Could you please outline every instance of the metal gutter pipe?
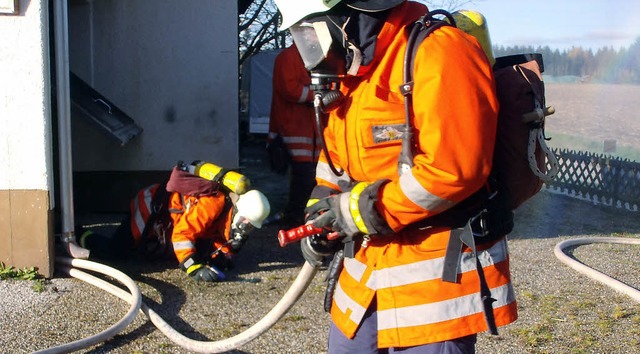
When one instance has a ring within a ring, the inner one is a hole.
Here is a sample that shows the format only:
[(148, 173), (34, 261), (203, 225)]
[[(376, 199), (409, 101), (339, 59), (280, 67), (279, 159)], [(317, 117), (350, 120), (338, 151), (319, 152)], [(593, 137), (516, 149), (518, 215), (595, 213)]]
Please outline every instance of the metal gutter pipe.
[(56, 86), (57, 90), (56, 96), (58, 109), (58, 135), (60, 178), (60, 196), (62, 212), (62, 241), (67, 252), (71, 257), (87, 259), (89, 255), (89, 250), (83, 248), (76, 244), (73, 199), (73, 186), (71, 140), (70, 86), (69, 79), (68, 17), (67, 0), (54, 0), (54, 30)]

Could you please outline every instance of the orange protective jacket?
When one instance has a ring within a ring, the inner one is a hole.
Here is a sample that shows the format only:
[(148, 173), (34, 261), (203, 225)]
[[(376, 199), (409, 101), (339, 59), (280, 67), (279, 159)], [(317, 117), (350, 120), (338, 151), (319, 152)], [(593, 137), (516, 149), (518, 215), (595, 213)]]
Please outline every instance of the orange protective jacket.
[[(455, 28), (445, 27), (434, 32), (419, 46), (415, 61), (412, 121), (417, 152), (412, 169), (399, 177), (397, 165), (401, 147), (402, 126), (405, 120), (403, 97), (399, 89), (403, 79), (403, 59), (407, 42), (407, 27), (426, 12), (425, 5), (407, 1), (392, 10), (379, 34), (372, 63), (359, 69), (358, 75), (342, 81), (341, 90), (346, 97), (343, 105), (332, 111), (324, 134), (330, 156), (336, 167), (346, 170), (340, 178), (331, 172), (325, 154), (321, 153), (316, 172), (318, 188), (340, 190), (339, 181), (374, 182), (385, 178), (390, 181), (381, 187), (375, 207), (394, 232), (393, 236), (373, 237), (365, 248), (363, 244), (352, 258), (346, 258), (334, 295), (331, 313), (334, 323), (349, 338), (353, 337), (365, 311), (376, 297), (379, 347), (407, 347), (453, 339), (487, 330), (479, 291), (480, 287), (474, 258), (468, 249), (463, 252), (458, 265), (458, 283), (445, 282), (441, 279), (445, 252), (451, 231), (444, 227), (410, 228), (406, 226), (439, 213), (457, 204), (484, 186), (491, 168), (498, 108), (491, 66), (476, 39)], [(493, 297), (496, 325), (501, 326), (517, 319), (515, 298), (510, 279), (506, 238), (478, 248), (478, 255)]]
[(296, 48), (293, 44), (279, 53), (275, 60), (272, 83), (272, 98), (268, 142), (280, 135), (285, 143), (294, 162), (316, 162), (320, 151), (320, 145), (315, 132), (315, 116), (312, 104), (313, 100), (313, 92), (309, 89), (310, 77)]
[[(153, 212), (154, 204), (153, 206), (154, 198), (161, 184), (156, 183), (142, 189), (136, 195), (130, 202), (131, 224), (131, 233), (134, 239), (134, 247), (138, 246), (142, 241), (143, 235)], [(150, 226), (155, 228), (155, 225)]]
[[(196, 242), (202, 238), (213, 242), (212, 252), (229, 240), (230, 235), (232, 212), (231, 202), (226, 199), (225, 194), (221, 192), (217, 194), (197, 197), (193, 196), (184, 196), (179, 193), (175, 192), (170, 196), (169, 209), (173, 224), (173, 229), (171, 237), (174, 252), (179, 263), (181, 263), (196, 252)], [(230, 254), (230, 249), (225, 246), (221, 251)]]

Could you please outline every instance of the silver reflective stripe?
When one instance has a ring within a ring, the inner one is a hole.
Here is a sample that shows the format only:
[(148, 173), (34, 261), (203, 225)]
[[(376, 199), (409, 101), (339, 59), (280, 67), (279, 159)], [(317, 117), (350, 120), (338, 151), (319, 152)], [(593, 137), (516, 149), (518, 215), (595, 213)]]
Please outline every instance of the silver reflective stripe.
[[(444, 257), (412, 263), (373, 271), (370, 277), (367, 281), (366, 286), (374, 290), (400, 286), (426, 281), (436, 280), (441, 278), (444, 264)], [(502, 240), (494, 245), (489, 249), (479, 252), (478, 257), (483, 267), (497, 264), (507, 259), (507, 255), (506, 240)], [(345, 271), (353, 278), (357, 281), (361, 281), (364, 273), (366, 270), (366, 265), (353, 258), (345, 258), (344, 265)], [(472, 271), (476, 271), (475, 259), (470, 251), (462, 254), (459, 267), (459, 274)]]
[(338, 282), (334, 293), (333, 298), (338, 309), (344, 313), (348, 313), (346, 312), (351, 309), (351, 313), (349, 317), (350, 320), (356, 323), (360, 322), (365, 313), (366, 309), (354, 301), (344, 292), (339, 283)]
[(288, 144), (296, 143), (299, 144), (304, 144), (313, 145), (315, 139), (301, 136), (290, 136), (288, 137), (283, 137), (283, 141)]
[[(140, 209), (140, 205), (137, 196), (136, 196), (134, 204), (135, 211), (134, 212), (134, 217), (136, 226), (141, 234), (144, 230), (146, 222), (144, 218)], [(151, 207), (152, 197), (151, 188), (154, 186), (144, 189), (143, 194), (144, 205), (146, 206), (149, 213), (152, 213)]]
[[(378, 311), (378, 329), (380, 330), (432, 324), (464, 317), (483, 312), (483, 305), (479, 293), (472, 294), (448, 300), (427, 304)], [(491, 289), (492, 297), (498, 300), (492, 305), (495, 309), (506, 305), (514, 301), (514, 296), (511, 284), (508, 284)]]
[[(400, 286), (425, 281), (429, 281), (441, 278), (444, 265), (444, 257), (383, 269), (374, 271), (371, 278), (376, 280), (376, 285), (372, 287), (378, 289)], [(507, 260), (506, 248), (502, 244), (506, 241), (501, 241), (494, 245), (489, 249), (478, 253), (478, 257), (483, 267), (495, 264)], [(476, 270), (475, 258), (471, 252), (465, 252), (461, 256), (458, 274), (460, 274)]]
[(290, 149), (289, 152), (291, 155), (292, 156), (303, 156), (310, 157), (312, 156), (312, 152), (310, 150), (304, 149)]
[(137, 229), (141, 234), (143, 232), (145, 224), (143, 217), (138, 204), (138, 203), (137, 199), (135, 203), (134, 221)]
[(304, 86), (301, 94), (299, 99), (298, 100), (299, 103), (303, 103), (306, 102), (308, 94), (309, 94), (309, 88), (308, 86)]
[(365, 264), (360, 262), (354, 258), (349, 258), (345, 257), (344, 262), (344, 268), (347, 273), (355, 280), (359, 282), (361, 281), (364, 274), (367, 268)]
[(317, 177), (330, 183), (337, 185), (339, 181), (344, 181), (349, 184), (351, 181), (350, 177), (345, 173), (339, 177), (334, 174), (327, 163), (318, 161), (316, 169), (316, 177)]
[(441, 212), (448, 209), (456, 204), (455, 202), (443, 199), (431, 193), (423, 187), (413, 175), (412, 170), (408, 170), (401, 175), (399, 179), (399, 184), (402, 191), (407, 198), (424, 209), (434, 212)]
[(356, 224), (350, 209), (350, 193), (342, 193), (337, 196), (339, 205), (340, 211), (343, 217), (342, 219), (346, 224), (346, 229), (342, 230), (349, 234), (358, 234), (359, 230)]
[(189, 241), (181, 241), (179, 242), (173, 242), (173, 249), (176, 250), (183, 250), (194, 249), (195, 247), (193, 243)]

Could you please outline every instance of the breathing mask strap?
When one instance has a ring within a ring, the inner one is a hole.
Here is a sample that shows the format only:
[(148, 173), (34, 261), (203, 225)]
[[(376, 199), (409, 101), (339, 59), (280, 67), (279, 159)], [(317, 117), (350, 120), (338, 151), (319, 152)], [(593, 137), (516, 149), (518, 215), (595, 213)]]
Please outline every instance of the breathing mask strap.
[(352, 50), (353, 56), (350, 65), (347, 71), (347, 75), (356, 76), (361, 65), (363, 60), (363, 56), (361, 51), (349, 38), (347, 34), (345, 29), (353, 15), (349, 15), (342, 26), (338, 25), (331, 17), (332, 16), (327, 16), (331, 23), (335, 25), (339, 30), (342, 36), (342, 46), (347, 50)]

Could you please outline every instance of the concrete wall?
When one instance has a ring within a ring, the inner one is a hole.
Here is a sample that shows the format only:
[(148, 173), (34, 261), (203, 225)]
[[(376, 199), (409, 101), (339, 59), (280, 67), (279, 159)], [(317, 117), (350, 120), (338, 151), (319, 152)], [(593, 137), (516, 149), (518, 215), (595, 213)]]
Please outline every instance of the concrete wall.
[[(229, 0), (98, 0), (69, 0), (69, 51), (71, 69), (135, 120), (145, 131), (124, 146), (86, 122), (72, 116), (72, 140), (74, 180), (74, 201), (76, 215), (93, 207), (111, 203), (124, 211), (137, 187), (166, 176), (177, 160), (207, 160), (231, 168), (238, 167), (239, 153), (238, 140), (237, 3)], [(53, 179), (58, 168), (54, 131), (56, 123), (52, 100), (50, 42), (54, 37), (50, 34), (48, 0), (20, 0), (20, 13), (16, 16), (0, 15), (0, 181), (0, 262), (17, 267), (37, 266), (43, 275), (53, 276), (55, 220), (61, 210), (54, 202), (60, 196)]]
[(53, 239), (52, 235), (53, 185), (50, 83), (48, 23), (47, 1), (20, 1), (20, 14), (0, 17), (0, 95), (0, 261), (19, 268), (37, 266), (42, 275), (51, 276), (53, 271)]
[(113, 0), (85, 1), (78, 0), (69, 3), (70, 69), (121, 109), (143, 128), (143, 132), (123, 146), (85, 120), (72, 116), (74, 187), (78, 209), (109, 212), (126, 210), (130, 199), (138, 189), (164, 178), (178, 160), (205, 160), (234, 169), (239, 166), (237, 3), (225, 0), (146, 0), (124, 1)]
[(73, 162), (75, 171), (133, 171), (170, 170), (177, 160), (207, 160), (229, 167), (238, 167), (238, 59), (236, 2), (225, 0), (131, 0), (71, 1), (69, 11), (70, 69), (134, 119), (145, 131), (123, 146), (83, 120), (73, 118)]

